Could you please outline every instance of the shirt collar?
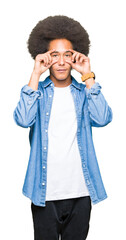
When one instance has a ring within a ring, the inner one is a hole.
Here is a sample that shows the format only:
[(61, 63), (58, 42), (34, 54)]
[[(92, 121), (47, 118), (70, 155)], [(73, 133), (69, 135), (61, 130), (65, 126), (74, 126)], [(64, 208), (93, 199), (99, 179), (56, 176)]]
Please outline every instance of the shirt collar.
[[(54, 87), (54, 84), (52, 80), (51, 81), (50, 76), (46, 77), (46, 78), (43, 83), (44, 88), (49, 86), (51, 83)], [(72, 83), (69, 85), (72, 85), (78, 89), (81, 90), (80, 84), (77, 82), (75, 78), (71, 75)]]

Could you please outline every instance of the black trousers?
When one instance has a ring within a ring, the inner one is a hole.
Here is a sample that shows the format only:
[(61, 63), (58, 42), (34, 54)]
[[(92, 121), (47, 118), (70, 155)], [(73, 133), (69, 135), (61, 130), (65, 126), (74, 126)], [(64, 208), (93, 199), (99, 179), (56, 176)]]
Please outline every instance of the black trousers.
[(85, 240), (88, 234), (90, 217), (91, 210), (92, 208), (90, 196), (85, 196), (87, 197), (72, 198), (70, 199), (50, 201), (46, 201), (46, 206), (44, 207), (37, 206), (32, 203), (31, 204), (31, 208), (33, 220), (34, 230), (34, 240), (59, 240), (59, 235), (61, 235), (61, 240)]

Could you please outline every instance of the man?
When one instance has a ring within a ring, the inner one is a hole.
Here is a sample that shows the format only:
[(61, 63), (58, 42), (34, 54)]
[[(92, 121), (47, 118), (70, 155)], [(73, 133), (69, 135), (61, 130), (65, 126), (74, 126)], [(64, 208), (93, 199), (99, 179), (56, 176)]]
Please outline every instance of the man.
[[(94, 205), (107, 197), (98, 165), (92, 138), (92, 126), (97, 127), (103, 127), (112, 121), (112, 111), (101, 92), (101, 87), (98, 82), (95, 82), (95, 75), (91, 70), (90, 61), (88, 57), (90, 41), (88, 34), (84, 28), (76, 21), (68, 17), (59, 15), (47, 18), (39, 22), (31, 32), (28, 42), (28, 49), (35, 61), (34, 68), (29, 83), (24, 86), (21, 90), (20, 99), (14, 111), (14, 119), (19, 126), (26, 127), (30, 127), (29, 137), (31, 148), (28, 166), (23, 188), (23, 194), (31, 199), (31, 206), (33, 217), (35, 240), (59, 240), (59, 234), (61, 234), (62, 240), (83, 240), (87, 237), (92, 206), (91, 201)], [(71, 73), (72, 68), (81, 74), (82, 83), (78, 83)], [(49, 69), (50, 75), (43, 81), (39, 81), (42, 74)]]

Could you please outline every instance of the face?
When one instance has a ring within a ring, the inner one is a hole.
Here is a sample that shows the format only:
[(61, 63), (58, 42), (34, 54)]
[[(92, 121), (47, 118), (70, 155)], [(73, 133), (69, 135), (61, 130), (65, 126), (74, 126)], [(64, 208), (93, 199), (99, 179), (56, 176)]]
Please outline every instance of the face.
[(52, 40), (49, 45), (49, 50), (55, 49), (55, 52), (51, 53), (51, 57), (55, 60), (57, 60), (57, 62), (50, 67), (50, 78), (53, 80), (57, 81), (61, 81), (70, 79), (71, 73), (71, 65), (65, 62), (65, 60), (70, 59), (71, 59), (72, 55), (72, 52), (68, 51), (68, 49), (73, 49), (72, 43), (69, 40), (65, 39), (54, 39), (56, 40)]

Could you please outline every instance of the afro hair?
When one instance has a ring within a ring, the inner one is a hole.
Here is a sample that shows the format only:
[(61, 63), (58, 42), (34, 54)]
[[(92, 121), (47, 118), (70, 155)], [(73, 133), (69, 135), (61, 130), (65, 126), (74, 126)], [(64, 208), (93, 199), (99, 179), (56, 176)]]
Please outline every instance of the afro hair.
[(74, 50), (82, 53), (86, 55), (87, 56), (89, 52), (90, 44), (89, 36), (87, 32), (81, 25), (79, 22), (73, 19), (66, 16), (61, 15), (58, 15), (54, 16), (50, 16), (38, 22), (31, 32), (28, 40), (27, 43), (28, 50), (34, 60), (38, 54), (40, 54), (44, 53), (48, 51), (49, 44), (51, 40), (58, 39), (65, 39), (69, 40), (72, 44)]

